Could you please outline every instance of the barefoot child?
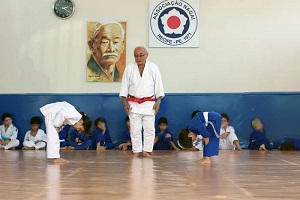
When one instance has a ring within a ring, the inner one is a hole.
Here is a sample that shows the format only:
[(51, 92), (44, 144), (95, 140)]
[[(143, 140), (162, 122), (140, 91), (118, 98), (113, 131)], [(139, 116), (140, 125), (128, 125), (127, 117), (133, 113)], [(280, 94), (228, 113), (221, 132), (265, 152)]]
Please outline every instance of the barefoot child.
[(3, 125), (0, 126), (0, 150), (4, 150), (2, 149), (8, 150), (12, 150), (16, 148), (19, 144), (19, 140), (17, 138), (18, 133), (18, 129), (12, 124), (12, 117), (10, 113), (4, 113), (2, 116)]
[(252, 126), (254, 130), (251, 134), (250, 136), (250, 140), (249, 147), (251, 149), (260, 150), (264, 151), (268, 150), (272, 150), (273, 146), (274, 145), (270, 142), (266, 136), (266, 134), (262, 123), (260, 119), (256, 118), (253, 120), (252, 121)]
[(93, 145), (92, 149), (94, 149), (100, 151), (105, 151), (106, 149), (110, 149), (114, 148), (114, 144), (112, 142), (111, 137), (107, 128), (106, 124), (106, 120), (103, 118), (97, 118), (94, 123), (94, 124), (96, 128), (93, 133), (92, 140), (93, 141)]
[(235, 149), (242, 150), (238, 139), (235, 133), (235, 131), (233, 127), (231, 126), (229, 126), (229, 118), (227, 114), (224, 113), (220, 115), (223, 117), (221, 119), (222, 121), (220, 133), (220, 140), (219, 149), (222, 150), (233, 150)]
[(46, 141), (47, 141), (45, 132), (41, 129), (39, 129), (39, 127), (41, 123), (41, 118), (37, 116), (33, 117), (32, 117), (30, 121), (31, 130), (28, 131), (25, 135), (23, 145), (24, 147), (21, 149), (26, 150), (36, 150), (45, 149), (46, 145)]
[(81, 131), (88, 131), (92, 124), (90, 118), (83, 113), (79, 113), (75, 108), (75, 107), (68, 103), (64, 101), (65, 102), (59, 102), (48, 104), (39, 109), (45, 117), (46, 130), (47, 134), (47, 158), (53, 159), (53, 164), (64, 164), (70, 161), (60, 158), (60, 152), (59, 154), (60, 146), (60, 142), (58, 132), (62, 129), (65, 124), (73, 125), (76, 130)]
[(219, 147), (219, 136), (221, 125), (221, 115), (215, 112), (198, 112), (190, 122), (187, 127), (190, 132), (187, 137), (191, 137), (193, 141), (197, 138), (197, 135), (202, 135), (203, 137), (204, 144), (203, 151), (203, 157), (202, 159), (198, 161), (198, 163), (203, 164), (210, 164), (211, 162), (211, 156), (216, 156), (218, 155)]
[(130, 120), (128, 116), (126, 118), (126, 122), (127, 130), (123, 132), (122, 139), (123, 137), (123, 143), (119, 145), (119, 149), (123, 151), (132, 150), (132, 146), (130, 132)]
[(168, 126), (168, 122), (166, 118), (164, 117), (162, 117), (158, 119), (158, 124), (159, 130), (155, 135), (154, 145), (153, 149), (156, 150), (169, 150), (172, 148), (177, 151), (181, 150), (180, 149), (176, 147), (176, 146), (172, 140), (172, 136), (170, 132), (169, 132), (167, 128)]
[(70, 137), (70, 141), (68, 143), (68, 150), (89, 150), (87, 149), (91, 148), (92, 144), (91, 136), (90, 135), (85, 133), (86, 132), (76, 131), (78, 130), (73, 130), (71, 133)]

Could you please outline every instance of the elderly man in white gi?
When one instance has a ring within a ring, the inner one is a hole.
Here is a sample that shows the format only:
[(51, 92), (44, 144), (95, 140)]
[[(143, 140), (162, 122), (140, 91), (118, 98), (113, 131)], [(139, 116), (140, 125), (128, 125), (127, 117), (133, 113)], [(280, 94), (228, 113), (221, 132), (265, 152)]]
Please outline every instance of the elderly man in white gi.
[[(135, 157), (143, 156), (144, 157), (151, 157), (151, 153), (153, 149), (155, 134), (155, 116), (159, 110), (161, 100), (164, 96), (164, 91), (160, 72), (158, 66), (152, 63), (147, 60), (148, 54), (146, 48), (140, 46), (135, 48), (134, 53), (135, 62), (128, 64), (125, 69), (122, 80), (121, 90), (119, 95), (123, 101), (125, 112), (129, 116), (130, 120), (132, 148)], [(142, 128), (144, 131), (144, 144), (142, 141)]]

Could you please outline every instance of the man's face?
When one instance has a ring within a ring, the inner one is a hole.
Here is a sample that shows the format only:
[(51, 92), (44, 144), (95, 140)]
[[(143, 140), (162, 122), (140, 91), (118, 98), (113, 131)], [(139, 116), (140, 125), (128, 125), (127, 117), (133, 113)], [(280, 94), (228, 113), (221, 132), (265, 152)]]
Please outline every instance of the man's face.
[(12, 123), (12, 118), (8, 117), (6, 117), (3, 122), (4, 125), (6, 126), (10, 126)]
[(121, 53), (123, 52), (124, 46), (121, 29), (117, 24), (109, 24), (102, 26), (97, 35), (95, 38), (93, 46), (94, 54), (94, 55), (101, 66), (108, 66), (114, 64), (119, 61)]
[(145, 50), (144, 48), (139, 48), (135, 49), (134, 53), (134, 57), (136, 62), (138, 66), (144, 66), (146, 62), (148, 55), (148, 54)]

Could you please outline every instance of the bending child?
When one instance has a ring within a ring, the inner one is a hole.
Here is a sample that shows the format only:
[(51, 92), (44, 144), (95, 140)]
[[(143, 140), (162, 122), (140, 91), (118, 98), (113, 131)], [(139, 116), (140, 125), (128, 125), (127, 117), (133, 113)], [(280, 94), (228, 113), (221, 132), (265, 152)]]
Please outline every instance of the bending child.
[(59, 154), (60, 146), (60, 141), (58, 133), (63, 127), (65, 125), (73, 125), (76, 130), (81, 131), (88, 131), (93, 123), (90, 118), (83, 113), (79, 113), (75, 108), (75, 107), (68, 103), (64, 101), (65, 102), (59, 102), (48, 104), (39, 109), (45, 117), (46, 130), (47, 134), (47, 158), (53, 159), (53, 164), (64, 164), (70, 162), (60, 157), (60, 152)]
[(211, 162), (211, 157), (213, 156), (217, 156), (219, 152), (219, 137), (221, 125), (221, 115), (215, 112), (202, 112), (198, 111), (188, 125), (187, 127), (190, 132), (189, 131), (188, 137), (192, 138), (192, 141), (196, 140), (197, 136), (198, 135), (202, 135), (204, 144), (203, 149), (203, 157), (202, 159), (198, 161), (198, 163), (203, 164), (210, 164)]

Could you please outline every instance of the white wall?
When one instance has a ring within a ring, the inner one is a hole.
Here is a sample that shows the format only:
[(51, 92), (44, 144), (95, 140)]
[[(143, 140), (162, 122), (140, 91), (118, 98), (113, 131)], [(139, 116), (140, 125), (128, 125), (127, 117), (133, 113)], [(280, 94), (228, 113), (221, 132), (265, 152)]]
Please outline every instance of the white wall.
[[(149, 48), (149, 59), (160, 66), (166, 92), (171, 93), (200, 92), (251, 92), (274, 91), (299, 91), (300, 79), (300, 0), (200, 0), (200, 48)], [(0, 0), (0, 7), (0, 93), (119, 93), (120, 83), (90, 83), (85, 81), (86, 73), (86, 46), (87, 36), (86, 29), (87, 21), (104, 20), (112, 20), (127, 21), (127, 62), (131, 62), (133, 58), (133, 50), (135, 46), (140, 45), (148, 46), (148, 0), (74, 0), (76, 7), (76, 13), (68, 20), (61, 20), (55, 17), (52, 8), (53, 0)]]

